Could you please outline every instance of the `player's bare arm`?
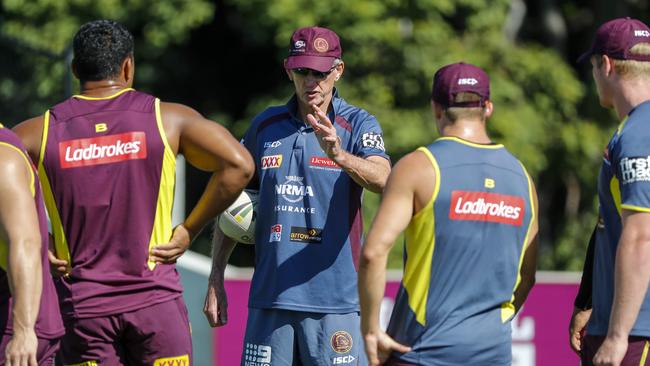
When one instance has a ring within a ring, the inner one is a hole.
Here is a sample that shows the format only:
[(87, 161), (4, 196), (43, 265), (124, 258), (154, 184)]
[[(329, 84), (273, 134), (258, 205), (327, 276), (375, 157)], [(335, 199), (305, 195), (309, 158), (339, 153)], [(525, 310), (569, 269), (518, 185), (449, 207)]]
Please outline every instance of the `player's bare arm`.
[[(30, 157), (35, 164), (39, 163), (43, 125), (44, 121), (43, 116), (37, 116), (20, 123), (13, 128), (13, 130), (19, 137)], [(58, 276), (63, 276), (69, 273), (70, 267), (66, 260), (57, 258), (53, 246), (50, 246), (48, 253), (48, 259), (50, 263), (50, 269), (53, 275)]]
[(194, 208), (184, 222), (175, 229), (170, 244), (155, 247), (152, 252), (152, 259), (163, 263), (174, 262), (187, 248), (190, 242), (199, 232), (207, 222), (215, 217), (232, 203), (246, 186), (254, 173), (254, 165), (251, 157), (247, 150), (222, 126), (203, 117), (196, 111), (184, 105), (171, 103), (161, 103), (161, 113), (164, 129), (173, 152), (183, 154), (191, 165), (205, 171), (214, 172), (201, 197)]
[(208, 281), (208, 287), (203, 311), (211, 327), (217, 327), (227, 324), (228, 318), (227, 309), (228, 305), (224, 282), (225, 271), (228, 260), (237, 242), (223, 234), (218, 224), (215, 223), (213, 231), (212, 248), (212, 263), (211, 272)]
[(650, 213), (623, 209), (622, 214), (623, 229), (616, 254), (615, 273), (615, 286), (613, 304), (607, 336), (594, 358), (594, 365), (619, 365), (627, 350), (629, 333), (633, 327), (646, 294), (650, 279), (650, 267), (646, 264), (650, 263)]
[(514, 293), (514, 299), (513, 304), (517, 313), (525, 301), (535, 283), (535, 276), (537, 263), (538, 241), (538, 199), (536, 189), (531, 179), (531, 189), (533, 217), (528, 234), (528, 240), (524, 249), (524, 255), (520, 271), (520, 276), (521, 280)]
[(578, 293), (574, 302), (574, 309), (570, 320), (569, 329), (569, 343), (571, 348), (577, 355), (581, 356), (582, 344), (584, 338), (586, 327), (592, 312), (592, 277), (594, 260), (595, 238), (599, 226), (596, 226), (590, 238), (588, 246), (579, 289)]
[(4, 351), (8, 365), (31, 365), (36, 366), (36, 355), (38, 342), (34, 327), (38, 315), (42, 286), (42, 271), (40, 254), (41, 244), (38, 217), (30, 188), (34, 178), (28, 162), (24, 156), (10, 147), (0, 145), (0, 176), (12, 179), (0, 179), (0, 234), (2, 238), (9, 246), (7, 265), (7, 271), (10, 289), (13, 300), (12, 314), (14, 334), (7, 347)]
[(44, 121), (43, 116), (38, 116), (21, 122), (12, 129), (19, 137), (30, 157), (35, 164), (39, 162), (43, 125)]
[(381, 194), (391, 170), (390, 163), (387, 159), (377, 156), (370, 156), (364, 159), (353, 155), (348, 152), (341, 147), (341, 141), (336, 132), (335, 128), (325, 113), (316, 107), (313, 114), (307, 114), (307, 122), (313, 127), (321, 146), (328, 156), (335, 162), (358, 184), (366, 189)]
[(362, 333), (366, 342), (366, 349), (369, 359), (370, 365), (378, 365), (385, 361), (392, 351), (409, 352), (409, 347), (397, 343), (379, 328), (379, 316), (380, 304), (384, 294), (386, 266), (388, 255), (397, 237), (408, 225), (413, 215), (426, 205), (433, 193), (433, 188), (435, 184), (435, 173), (428, 159), (424, 153), (416, 151), (406, 156), (398, 162), (388, 180), (377, 215), (374, 220), (363, 248), (359, 271), (359, 290), (362, 318)]

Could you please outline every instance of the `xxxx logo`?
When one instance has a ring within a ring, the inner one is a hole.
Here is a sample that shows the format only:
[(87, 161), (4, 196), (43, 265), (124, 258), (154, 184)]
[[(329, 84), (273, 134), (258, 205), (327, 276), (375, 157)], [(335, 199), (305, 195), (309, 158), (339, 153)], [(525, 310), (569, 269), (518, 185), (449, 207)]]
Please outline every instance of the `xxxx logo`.
[(156, 359), (154, 362), (154, 366), (190, 366), (189, 357), (187, 354), (185, 355), (173, 357), (163, 358)]
[(282, 155), (272, 155), (268, 156), (263, 156), (261, 159), (261, 169), (279, 168), (281, 166), (283, 158)]

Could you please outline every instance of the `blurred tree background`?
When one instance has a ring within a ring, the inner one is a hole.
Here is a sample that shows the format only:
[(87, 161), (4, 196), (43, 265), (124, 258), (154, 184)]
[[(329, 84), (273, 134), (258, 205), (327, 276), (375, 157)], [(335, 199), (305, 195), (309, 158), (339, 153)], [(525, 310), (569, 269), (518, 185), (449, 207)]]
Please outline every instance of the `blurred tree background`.
[[(496, 111), (488, 125), (493, 139), (506, 145), (526, 165), (535, 180), (540, 199), (540, 268), (547, 270), (579, 270), (597, 211), (596, 179), (604, 146), (618, 122), (613, 113), (600, 108), (588, 65), (574, 63), (579, 54), (588, 48), (597, 25), (614, 17), (632, 15), (648, 23), (650, 7), (647, 0), (564, 0), (332, 0), (325, 2), (302, 0), (99, 0), (0, 0), (0, 117), (8, 127), (43, 111), (79, 89), (69, 76), (70, 40), (80, 25), (89, 20), (108, 17), (124, 23), (136, 37), (136, 87), (166, 100), (188, 104), (231, 130), (236, 137), (241, 137), (251, 118), (270, 104), (283, 104), (293, 92), (281, 66), (294, 28), (316, 24), (334, 29), (342, 39), (346, 69), (338, 87), (343, 98), (376, 114), (385, 132), (385, 142), (394, 162), (411, 150), (437, 137), (428, 108), (432, 74), (442, 65), (463, 60), (485, 68), (492, 80), (492, 96)], [(186, 197), (189, 208), (197, 201), (208, 175), (188, 168)], [(251, 265), (252, 247), (239, 246), (231, 261), (236, 265)], [(367, 193), (365, 207), (366, 229), (380, 197)], [(209, 230), (204, 230), (191, 249), (209, 254)], [(401, 242), (391, 257), (391, 267), (400, 267)]]

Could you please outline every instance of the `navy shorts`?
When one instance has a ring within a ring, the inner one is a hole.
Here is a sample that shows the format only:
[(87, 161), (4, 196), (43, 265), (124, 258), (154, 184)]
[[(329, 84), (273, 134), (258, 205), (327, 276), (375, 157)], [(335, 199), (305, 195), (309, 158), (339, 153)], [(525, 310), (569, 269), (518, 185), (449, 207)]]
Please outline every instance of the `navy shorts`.
[(334, 365), (355, 366), (363, 366), (367, 365), (360, 329), (360, 318), (358, 312), (343, 314), (330, 314), (294, 311), (275, 309), (249, 309), (244, 346), (241, 363), (242, 366), (296, 366), (301, 365), (330, 366)]

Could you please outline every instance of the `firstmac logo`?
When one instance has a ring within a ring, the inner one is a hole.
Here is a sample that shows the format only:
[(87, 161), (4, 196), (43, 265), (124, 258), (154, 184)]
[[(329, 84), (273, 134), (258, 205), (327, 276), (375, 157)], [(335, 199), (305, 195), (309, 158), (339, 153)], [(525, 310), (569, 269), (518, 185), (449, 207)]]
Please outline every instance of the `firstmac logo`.
[(145, 132), (129, 132), (120, 134), (64, 141), (59, 143), (59, 152), (60, 164), (63, 169), (86, 166), (114, 163), (129, 160), (144, 159), (147, 157), (146, 136)]

